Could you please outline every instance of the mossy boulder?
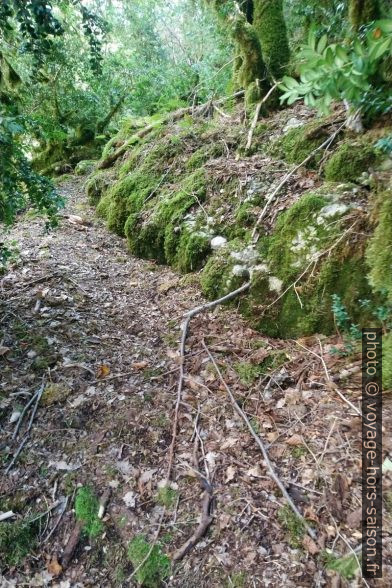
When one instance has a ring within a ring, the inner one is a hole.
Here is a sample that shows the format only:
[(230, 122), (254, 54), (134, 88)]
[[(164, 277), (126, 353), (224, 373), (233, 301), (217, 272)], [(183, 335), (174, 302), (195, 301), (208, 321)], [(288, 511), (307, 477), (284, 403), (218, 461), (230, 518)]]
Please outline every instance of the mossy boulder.
[(351, 139), (343, 142), (332, 155), (326, 164), (324, 170), (326, 181), (335, 181), (354, 182), (358, 181), (363, 172), (367, 172), (377, 162), (377, 156), (374, 148), (369, 143), (362, 141), (355, 142)]
[[(226, 294), (250, 278), (251, 284), (249, 294), (241, 299), (240, 309), (252, 322), (255, 327), (267, 334), (286, 338), (318, 333), (330, 334), (334, 329), (331, 294), (338, 294), (355, 322), (364, 321), (363, 311), (358, 309), (358, 299), (370, 297), (370, 289), (366, 279), (367, 267), (364, 260), (364, 244), (350, 232), (349, 221), (353, 223), (354, 205), (343, 202), (348, 192), (332, 191), (332, 185), (315, 192), (306, 193), (291, 207), (279, 216), (272, 234), (261, 238), (256, 250), (250, 245), (233, 241), (210, 257), (202, 273), (201, 282), (203, 291), (208, 298), (214, 299)], [(358, 227), (362, 224), (361, 215), (358, 210)]]
[(110, 171), (104, 170), (98, 170), (88, 179), (85, 185), (85, 189), (87, 194), (88, 200), (91, 205), (96, 206), (99, 202), (104, 193), (105, 193), (111, 184), (112, 180)]
[(81, 176), (87, 175), (93, 172), (96, 164), (96, 160), (83, 160), (79, 162), (78, 162), (76, 166), (75, 167), (75, 174)]
[[(276, 140), (269, 146), (268, 150), (271, 155), (284, 160), (290, 163), (297, 164), (301, 163), (326, 140), (326, 136), (320, 121), (310, 123), (290, 129), (281, 137)], [(320, 162), (322, 155), (321, 150), (312, 157), (306, 165), (311, 168), (316, 166)]]

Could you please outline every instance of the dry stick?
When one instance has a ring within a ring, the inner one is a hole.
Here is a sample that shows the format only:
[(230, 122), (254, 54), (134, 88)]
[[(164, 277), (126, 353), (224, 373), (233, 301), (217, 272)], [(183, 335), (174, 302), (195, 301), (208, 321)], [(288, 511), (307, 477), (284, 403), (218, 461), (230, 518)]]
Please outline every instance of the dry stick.
[(36, 402), (33, 409), (31, 417), (29, 423), (26, 433), (29, 434), (30, 430), (31, 430), (32, 426), (38, 407), (40, 401), (45, 387), (45, 383), (43, 382), (40, 389), (36, 395)]
[(166, 483), (170, 482), (171, 473), (173, 462), (175, 445), (177, 436), (178, 419), (180, 403), (181, 403), (183, 385), (185, 373), (184, 371), (185, 349), (185, 345), (187, 337), (189, 325), (191, 318), (200, 313), (205, 311), (233, 298), (246, 290), (251, 286), (249, 282), (239, 288), (219, 299), (210, 302), (195, 308), (185, 314), (185, 320), (181, 327), (182, 332), (179, 349), (180, 359), (179, 376), (177, 388), (177, 398), (175, 408), (172, 431), (172, 440), (169, 449), (169, 454), (166, 478)]
[(175, 563), (182, 559), (196, 544), (205, 533), (212, 521), (213, 517), (210, 513), (210, 507), (212, 499), (212, 493), (205, 489), (202, 505), (202, 514), (201, 519), (198, 526), (195, 531), (187, 541), (179, 548), (172, 554), (172, 558), (173, 563)]
[(54, 533), (58, 527), (63, 516), (67, 508), (69, 497), (67, 496), (64, 501), (62, 509), (55, 524), (49, 533), (46, 537), (42, 542), (43, 543), (49, 540), (49, 539)]
[(77, 521), (73, 529), (61, 556), (61, 565), (64, 570), (69, 564), (71, 560), (77, 546), (79, 542), (83, 526), (82, 521)]
[[(295, 341), (296, 344), (311, 354), (318, 358), (321, 362), (323, 366), (326, 377), (329, 384), (330, 388), (334, 390), (344, 402), (360, 416), (362, 417), (362, 412), (349, 400), (341, 393), (336, 384), (332, 380), (325, 362), (324, 358), (310, 349), (304, 346), (297, 341)], [(321, 343), (319, 340), (319, 344), (322, 351)]]
[(261, 101), (257, 104), (254, 116), (248, 135), (246, 146), (246, 151), (250, 149), (254, 132), (258, 121), (262, 105), (266, 102), (277, 87), (279, 83), (275, 83), (270, 89)]
[(30, 435), (26, 435), (23, 439), (19, 446), (10, 463), (6, 469), (5, 472), (7, 475), (15, 463), (21, 452), (24, 446), (28, 440), (29, 436)]
[(36, 391), (25, 406), (16, 424), (12, 437), (13, 441), (17, 436), (21, 425), (25, 415), (30, 406), (31, 406), (36, 399), (39, 392), (39, 389), (37, 392)]
[(302, 522), (307, 532), (313, 539), (317, 538), (315, 531), (309, 526), (291, 498), (282, 482), (276, 474), (269, 458), (268, 453), (261, 439), (254, 430), (248, 418), (238, 404), (230, 389), (226, 383), (218, 366), (215, 360), (203, 339), (202, 344), (208, 355), (233, 405), (233, 407), (239, 416), (243, 419), (261, 451), (271, 477), (279, 488), (288, 504), (295, 514)]
[(328, 145), (332, 143), (332, 142), (344, 127), (346, 123), (343, 123), (330, 137), (319, 146), (315, 149), (300, 163), (296, 166), (288, 173), (274, 190), (268, 198), (267, 201), (258, 218), (252, 233), (252, 239), (255, 240), (256, 234), (257, 229), (265, 215), (266, 212), (270, 204), (275, 197), (280, 191), (281, 189), (294, 174), (299, 169), (303, 166), (319, 151)]

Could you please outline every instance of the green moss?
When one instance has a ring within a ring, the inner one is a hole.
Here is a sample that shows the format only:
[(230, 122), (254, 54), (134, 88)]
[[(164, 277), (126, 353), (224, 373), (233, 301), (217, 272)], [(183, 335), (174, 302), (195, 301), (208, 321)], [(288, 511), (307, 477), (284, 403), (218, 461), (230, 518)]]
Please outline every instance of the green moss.
[(354, 579), (358, 572), (358, 561), (360, 561), (361, 555), (360, 553), (356, 558), (353, 553), (343, 557), (337, 557), (332, 554), (328, 552), (324, 552), (323, 556), (324, 564), (327, 569), (335, 571), (346, 580), (350, 580)]
[(222, 248), (213, 254), (208, 260), (202, 272), (200, 280), (202, 291), (207, 298), (213, 300), (221, 297), (229, 293), (242, 285), (246, 278), (242, 276), (233, 275), (233, 268), (236, 262), (230, 255), (230, 250), (241, 249), (245, 247), (239, 240), (235, 240), (226, 247)]
[[(192, 232), (186, 229), (181, 235), (175, 257), (175, 267), (183, 273), (194, 271), (196, 271), (202, 267), (205, 260), (210, 252), (210, 238), (204, 233)], [(167, 242), (165, 238), (165, 252), (167, 249)], [(173, 236), (175, 232), (171, 232), (169, 239)]]
[(85, 188), (89, 203), (94, 206), (97, 206), (101, 198), (106, 191), (110, 185), (111, 181), (111, 176), (109, 172), (105, 170), (98, 170), (88, 179), (85, 185)]
[(296, 515), (287, 504), (278, 511), (278, 519), (285, 528), (288, 533), (290, 545), (294, 548), (301, 548), (303, 539), (305, 534), (305, 529), (303, 521)]
[(151, 548), (143, 535), (137, 535), (128, 546), (128, 556), (134, 568), (137, 569), (147, 556), (151, 550), (149, 557), (138, 570), (135, 575), (139, 584), (148, 588), (159, 588), (164, 580), (168, 578), (171, 566), (169, 558), (162, 552), (158, 544)]
[(376, 156), (374, 148), (370, 145), (364, 142), (354, 142), (350, 139), (341, 144), (328, 161), (325, 167), (325, 177), (327, 181), (342, 181), (353, 182), (357, 181), (363, 172), (368, 171), (371, 166), (376, 162)]
[(386, 291), (388, 301), (392, 303), (392, 197), (391, 192), (387, 191), (380, 194), (378, 198), (379, 202), (379, 206), (378, 223), (373, 236), (370, 240), (366, 254), (366, 258), (370, 269), (369, 276), (370, 285), (377, 291)]
[(94, 537), (103, 531), (103, 522), (98, 518), (99, 504), (98, 499), (89, 487), (80, 487), (77, 492), (75, 502), (75, 511), (76, 519), (83, 523), (83, 529), (90, 537)]
[(177, 491), (169, 486), (164, 486), (158, 489), (157, 502), (163, 506), (169, 509), (174, 506), (177, 499), (178, 493)]
[(201, 167), (210, 160), (220, 156), (224, 150), (223, 144), (208, 144), (203, 146), (198, 149), (190, 156), (185, 165), (186, 169), (190, 171), (196, 170)]
[(2, 556), (2, 563), (8, 566), (16, 566), (20, 565), (28, 554), (36, 547), (37, 535), (39, 531), (39, 526), (37, 521), (31, 522), (0, 522), (0, 552)]
[[(194, 266), (199, 268), (200, 262), (206, 252), (206, 243), (197, 236), (189, 237), (184, 217), (193, 206), (204, 201), (206, 193), (206, 173), (202, 168), (194, 172), (184, 179), (175, 193), (169, 192), (161, 194), (159, 198), (152, 202), (143, 214), (134, 214), (128, 217), (125, 230), (130, 250), (135, 254), (148, 259), (155, 259), (160, 262), (167, 262), (178, 266), (183, 271), (189, 271)], [(181, 245), (179, 255), (177, 252)]]
[(383, 336), (383, 371), (382, 375), (383, 381), (383, 388), (386, 390), (392, 390), (392, 332), (391, 332)]
[(253, 25), (259, 36), (263, 55), (270, 77), (278, 80), (282, 78), (285, 73), (290, 56), (287, 31), (283, 11), (283, 0), (258, 0), (254, 5), (254, 12)]
[(93, 172), (94, 169), (97, 162), (94, 160), (83, 160), (78, 162), (75, 168), (75, 174), (80, 176), (87, 175)]
[[(282, 137), (273, 142), (268, 151), (274, 156), (296, 164), (303, 162), (311, 153), (325, 141), (325, 135), (317, 134), (316, 130), (320, 126), (320, 122), (313, 122), (303, 126), (291, 129)], [(320, 162), (322, 155), (321, 150), (312, 157), (306, 165), (308, 167), (315, 167)]]

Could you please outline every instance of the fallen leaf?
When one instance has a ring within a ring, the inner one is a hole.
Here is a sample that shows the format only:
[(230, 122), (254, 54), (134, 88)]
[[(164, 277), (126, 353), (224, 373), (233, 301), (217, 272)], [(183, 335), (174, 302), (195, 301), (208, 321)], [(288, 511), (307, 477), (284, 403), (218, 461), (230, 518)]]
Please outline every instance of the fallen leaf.
[(228, 483), (234, 479), (236, 474), (236, 470), (233, 466), (229, 466), (226, 470), (226, 476), (225, 483)]
[(303, 445), (302, 437), (298, 434), (293, 434), (286, 442), (287, 444), (291, 446), (296, 446)]
[(97, 378), (104, 378), (110, 374), (110, 368), (108, 365), (104, 364), (103, 364), (99, 366), (98, 365), (97, 374)]
[(11, 349), (5, 346), (0, 346), (0, 356), (2, 356), (9, 352), (10, 350)]
[(59, 563), (56, 556), (53, 556), (52, 560), (48, 563), (47, 568), (49, 573), (56, 577), (57, 576), (59, 576), (62, 572), (62, 567)]
[(302, 543), (305, 549), (312, 555), (318, 554), (320, 550), (319, 548), (313, 539), (307, 535), (304, 536)]
[(131, 364), (131, 366), (133, 369), (140, 370), (144, 369), (148, 366), (148, 362), (146, 361), (143, 361), (139, 362), (135, 362)]
[(258, 478), (262, 477), (262, 473), (259, 465), (256, 465), (256, 466), (247, 471), (247, 475), (251, 477)]
[(276, 408), (279, 409), (283, 408), (284, 407), (286, 403), (286, 399), (284, 397), (279, 400), (278, 401), (276, 404)]
[(346, 521), (347, 524), (350, 529), (354, 529), (358, 528), (362, 520), (362, 507), (360, 507), (354, 511), (347, 514)]

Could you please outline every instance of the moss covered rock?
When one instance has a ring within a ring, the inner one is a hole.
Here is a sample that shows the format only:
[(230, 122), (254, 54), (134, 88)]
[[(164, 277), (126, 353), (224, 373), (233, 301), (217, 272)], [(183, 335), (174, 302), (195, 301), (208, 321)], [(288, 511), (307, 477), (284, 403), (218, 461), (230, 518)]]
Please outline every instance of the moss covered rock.
[[(274, 156), (292, 163), (298, 164), (302, 162), (316, 149), (324, 142), (326, 138), (325, 134), (321, 132), (317, 133), (317, 130), (320, 126), (320, 122), (316, 121), (305, 125), (292, 128), (283, 136), (272, 143), (268, 150), (270, 154)], [(307, 167), (314, 167), (320, 162), (322, 155), (320, 150), (307, 164)]]
[(358, 180), (363, 172), (367, 172), (376, 162), (377, 158), (376, 153), (372, 145), (365, 142), (354, 142), (351, 140), (347, 140), (340, 145), (330, 158), (325, 166), (325, 177), (327, 181), (335, 181), (354, 182)]
[(87, 175), (93, 172), (96, 164), (96, 160), (83, 160), (78, 163), (77, 164), (75, 168), (75, 174), (80, 176)]

